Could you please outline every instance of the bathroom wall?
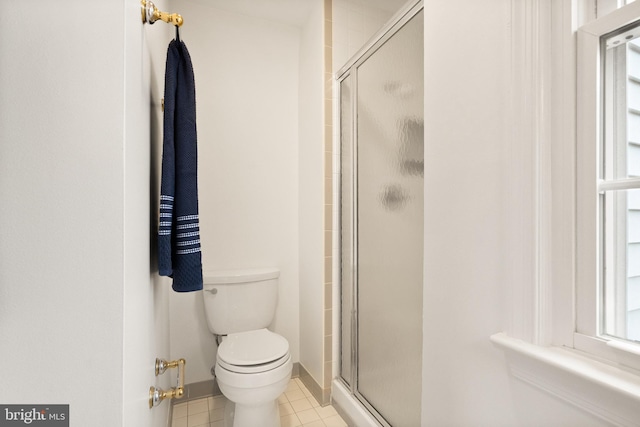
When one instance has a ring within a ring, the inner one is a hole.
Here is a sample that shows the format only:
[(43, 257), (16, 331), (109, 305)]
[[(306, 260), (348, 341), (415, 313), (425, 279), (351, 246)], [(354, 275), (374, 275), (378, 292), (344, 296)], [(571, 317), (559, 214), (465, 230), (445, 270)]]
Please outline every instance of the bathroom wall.
[[(155, 358), (170, 359), (169, 336), (170, 315), (169, 310), (170, 281), (157, 275), (156, 241), (162, 135), (162, 113), (160, 101), (163, 95), (166, 53), (168, 43), (174, 36), (173, 28), (167, 24), (143, 25), (139, 17), (139, 3), (126, 1), (125, 13), (126, 33), (126, 72), (125, 137), (127, 141), (124, 153), (125, 173), (125, 212), (124, 217), (125, 251), (124, 320), (124, 391), (123, 426), (135, 426), (166, 427), (170, 403), (165, 402), (149, 411), (148, 404), (148, 392), (150, 385), (166, 390), (176, 385), (177, 372), (173, 369), (157, 378), (154, 373)], [(168, 0), (159, 0), (154, 3), (162, 10), (169, 10)]]
[[(509, 71), (508, 43), (509, 1), (491, 0), (480, 5), (471, 0), (463, 0), (455, 5), (443, 2), (425, 4), (425, 270), (423, 337), (423, 423), (437, 425), (443, 423), (454, 425), (518, 425), (509, 377), (500, 351), (492, 347), (488, 337), (503, 327), (505, 309), (501, 283), (502, 261), (507, 252), (501, 227), (504, 222), (504, 159), (506, 123), (505, 119)], [(452, 31), (451, 23), (455, 21), (465, 32)], [(465, 45), (464, 55), (456, 46)], [(532, 417), (544, 418), (543, 414), (531, 414)], [(441, 43), (444, 33), (448, 43)], [(550, 425), (533, 422), (527, 425)], [(532, 407), (541, 402), (532, 400)], [(468, 72), (473, 63), (473, 73)]]
[(324, 130), (323, 95), (324, 91), (323, 52), (323, 1), (314, 1), (314, 6), (302, 30), (300, 48), (299, 105), (300, 122), (299, 131), (299, 162), (298, 166), (299, 182), (299, 232), (300, 270), (299, 274), (300, 310), (300, 363), (311, 376), (317, 385), (323, 386), (324, 346), (323, 338), (325, 334), (323, 320), (324, 280), (324, 224), (323, 220), (324, 206)]
[[(93, 2), (67, 0), (58, 9), (41, 0), (0, 1), (0, 94), (0, 344), (0, 355), (4, 365), (0, 403), (70, 403), (73, 425), (163, 427), (168, 403), (149, 411), (147, 404), (149, 385), (166, 387), (170, 377), (155, 378), (152, 372), (155, 357), (188, 357), (187, 381), (207, 380), (215, 351), (196, 296), (171, 293), (168, 280), (157, 278), (147, 256), (155, 213), (146, 186), (156, 195), (158, 151), (159, 99), (170, 26), (138, 27), (139, 2)], [(487, 337), (505, 327), (507, 286), (500, 281), (508, 248), (502, 235), (504, 188), (505, 136), (508, 82), (509, 1), (425, 2), (425, 116), (435, 119), (426, 123), (425, 212), (425, 283), (423, 424), (428, 425), (518, 425), (595, 426), (603, 423), (510, 377), (501, 353), (490, 345)], [(245, 267), (247, 263), (279, 266), (283, 272), (280, 308), (275, 328), (290, 340), (296, 360), (303, 360), (298, 333), (299, 300), (297, 250), (301, 241), (297, 229), (302, 209), (298, 168), (298, 108), (300, 29), (227, 11), (211, 14), (204, 3), (156, 1), (160, 6), (186, 14), (182, 34), (191, 51), (196, 69), (200, 134), (210, 125), (212, 140), (201, 139), (201, 178), (205, 268)], [(172, 327), (170, 356), (167, 324), (170, 314)], [(211, 80), (213, 87), (203, 97), (204, 81)]]
[(522, 206), (507, 206), (507, 182), (522, 182), (522, 178), (507, 175), (515, 169), (508, 166), (510, 148), (522, 142), (511, 138), (509, 116), (511, 50), (510, 27), (512, 2), (505, 0), (462, 0), (457, 2), (437, 1), (425, 2), (425, 254), (423, 378), (423, 425), (478, 426), (603, 426), (603, 422), (551, 395), (540, 391), (510, 376), (503, 354), (489, 342), (489, 336), (508, 327), (510, 310), (507, 303), (513, 283), (505, 282), (513, 253), (520, 253), (522, 241), (506, 236), (507, 211), (512, 215), (527, 215)]
[[(281, 270), (278, 308), (273, 329), (288, 339), (294, 362), (299, 361), (298, 210), (298, 81), (300, 28), (289, 24), (223, 9), (230, 2), (189, 0), (173, 3), (186, 20), (180, 34), (189, 49), (195, 69), (199, 149), (199, 192), (203, 265), (206, 270), (275, 266)], [(211, 380), (210, 369), (215, 362), (216, 346), (205, 320), (201, 293), (171, 294), (170, 301), (171, 322), (171, 357), (187, 357), (186, 379), (188, 383)]]
[[(156, 353), (168, 348), (168, 330), (164, 321), (168, 311), (152, 285), (149, 261), (149, 68), (138, 2), (91, 2), (68, 0), (61, 7), (49, 8), (45, 1), (30, 0), (18, 2), (0, 1), (0, 49), (7, 58), (0, 63), (0, 204), (0, 351), (4, 366), (0, 404), (70, 404), (71, 425), (114, 426), (166, 426), (167, 407), (150, 412), (147, 403), (149, 386), (156, 382), (152, 368)], [(107, 15), (123, 19), (99, 19)]]
[[(510, 283), (504, 283), (509, 254), (521, 249), (508, 246), (504, 226), (507, 212), (518, 214), (519, 207), (506, 208), (506, 174), (509, 145), (517, 142), (508, 139), (508, 122), (511, 0), (494, 0), (483, 2), (464, 0), (457, 2), (437, 1), (425, 2), (425, 270), (424, 287), (422, 425), (471, 426), (603, 426), (602, 422), (555, 397), (535, 389), (510, 376), (502, 352), (491, 345), (489, 336), (508, 327), (510, 310), (507, 305)], [(404, 2), (399, 2), (392, 7), (390, 2), (363, 2), (356, 0), (333, 0), (333, 70), (338, 71)]]
[(337, 71), (344, 66), (349, 59), (375, 34), (380, 30), (401, 7), (406, 4), (408, 0), (371, 0), (366, 2), (358, 0), (332, 0), (333, 4), (333, 70)]
[[(4, 403), (69, 403), (75, 423), (90, 425), (95, 418), (104, 420), (105, 425), (121, 425), (123, 413), (121, 403), (122, 381), (123, 275), (123, 192), (124, 176), (123, 151), (124, 59), (121, 52), (124, 41), (123, 24), (96, 26), (88, 21), (79, 20), (69, 29), (67, 14), (103, 16), (123, 9), (102, 3), (70, 2), (65, 11), (55, 9), (46, 14), (31, 14), (39, 2), (4, 2), (0, 30), (0, 45), (2, 53), (11, 59), (0, 62), (0, 192), (0, 215), (3, 225), (0, 230), (0, 336), (2, 361), (5, 366), (0, 401)], [(101, 400), (88, 395), (86, 378), (100, 385)], [(58, 54), (62, 45), (66, 54)], [(98, 85), (95, 76), (102, 76)]]

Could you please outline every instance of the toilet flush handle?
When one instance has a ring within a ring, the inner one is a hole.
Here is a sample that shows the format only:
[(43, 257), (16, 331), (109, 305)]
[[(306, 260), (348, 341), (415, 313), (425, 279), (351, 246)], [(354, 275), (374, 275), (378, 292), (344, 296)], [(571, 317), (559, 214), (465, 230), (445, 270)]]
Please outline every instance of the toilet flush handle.
[(217, 294), (217, 290), (216, 288), (212, 288), (212, 289), (205, 291), (208, 292), (214, 295)]

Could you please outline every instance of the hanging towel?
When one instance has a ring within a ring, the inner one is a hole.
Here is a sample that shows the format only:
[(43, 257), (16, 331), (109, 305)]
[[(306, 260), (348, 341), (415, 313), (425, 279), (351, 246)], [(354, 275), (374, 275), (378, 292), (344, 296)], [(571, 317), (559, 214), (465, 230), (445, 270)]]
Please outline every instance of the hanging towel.
[(194, 75), (190, 55), (183, 41), (172, 40), (168, 48), (166, 64), (164, 104), (164, 127), (158, 246), (159, 275), (173, 277), (172, 289), (177, 292), (199, 291), (203, 288), (200, 235), (198, 211), (197, 170), (197, 146)]

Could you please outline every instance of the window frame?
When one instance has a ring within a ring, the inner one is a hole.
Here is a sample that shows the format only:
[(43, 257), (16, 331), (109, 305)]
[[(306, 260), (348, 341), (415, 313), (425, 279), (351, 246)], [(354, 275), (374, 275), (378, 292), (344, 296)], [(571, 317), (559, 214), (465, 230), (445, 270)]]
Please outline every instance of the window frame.
[(577, 121), (576, 226), (576, 309), (575, 330), (573, 336), (573, 347), (596, 357), (640, 371), (640, 345), (612, 337), (600, 335), (600, 318), (602, 299), (600, 283), (603, 275), (599, 230), (601, 228), (599, 194), (603, 187), (599, 172), (602, 160), (600, 151), (604, 136), (603, 122), (604, 112), (603, 63), (604, 53), (601, 46), (601, 37), (635, 22), (640, 23), (640, 2), (633, 2), (577, 29)]
[[(580, 60), (588, 64), (578, 81), (577, 67), (584, 68), (578, 60), (577, 37), (586, 37), (577, 33), (581, 24), (595, 20), (599, 0), (511, 0), (512, 20), (510, 31), (511, 56), (510, 97), (506, 175), (508, 175), (505, 232), (510, 246), (509, 265), (505, 272), (507, 310), (504, 328), (490, 337), (492, 343), (503, 352), (511, 376), (613, 425), (637, 427), (640, 416), (640, 371), (625, 368), (624, 357), (640, 360), (639, 356), (598, 342), (596, 347), (607, 352), (607, 360), (597, 356), (597, 350), (590, 351), (591, 340), (581, 341), (582, 335), (576, 333), (576, 315), (577, 237), (579, 233), (576, 222), (583, 200), (576, 194), (578, 131), (584, 137), (589, 129), (578, 129), (585, 117), (596, 127), (596, 115), (582, 107), (578, 116), (578, 96), (582, 97), (586, 75), (598, 71), (597, 61), (582, 52)], [(589, 92), (588, 96), (596, 98), (599, 94)]]
[(601, 17), (635, 1), (636, 0), (596, 0), (597, 16)]

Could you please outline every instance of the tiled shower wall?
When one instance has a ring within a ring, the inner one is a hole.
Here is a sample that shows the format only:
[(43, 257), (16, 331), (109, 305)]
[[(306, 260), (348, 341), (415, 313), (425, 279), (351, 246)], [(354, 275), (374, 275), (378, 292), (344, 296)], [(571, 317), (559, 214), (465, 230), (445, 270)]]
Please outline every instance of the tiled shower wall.
[(323, 357), (324, 363), (322, 388), (326, 391), (322, 394), (328, 395), (332, 378), (332, 291), (333, 281), (332, 277), (333, 267), (333, 199), (334, 189), (333, 162), (333, 98), (332, 37), (332, 0), (324, 0), (324, 123), (324, 174), (325, 184), (324, 207), (324, 291), (324, 353)]
[[(304, 39), (304, 48), (317, 52), (309, 58), (302, 59), (314, 61), (313, 69), (306, 68), (303, 77), (312, 75), (314, 79), (304, 82), (313, 88), (313, 93), (306, 93), (315, 107), (314, 117), (303, 116), (304, 125), (314, 124), (308, 128), (316, 137), (313, 147), (306, 145), (307, 151), (303, 151), (301, 175), (303, 189), (301, 204), (312, 206), (314, 211), (300, 217), (304, 221), (302, 231), (313, 230), (302, 236), (304, 249), (309, 247), (307, 239), (319, 239), (320, 247), (313, 245), (314, 250), (305, 252), (301, 255), (310, 267), (309, 272), (302, 268), (301, 297), (301, 346), (300, 379), (321, 405), (328, 404), (331, 387), (333, 354), (332, 290), (333, 282), (333, 196), (334, 191), (333, 166), (333, 90), (332, 53), (332, 0), (321, 0), (317, 4), (308, 37)], [(307, 193), (309, 189), (316, 191), (312, 197)], [(309, 220), (313, 215), (318, 222)]]

